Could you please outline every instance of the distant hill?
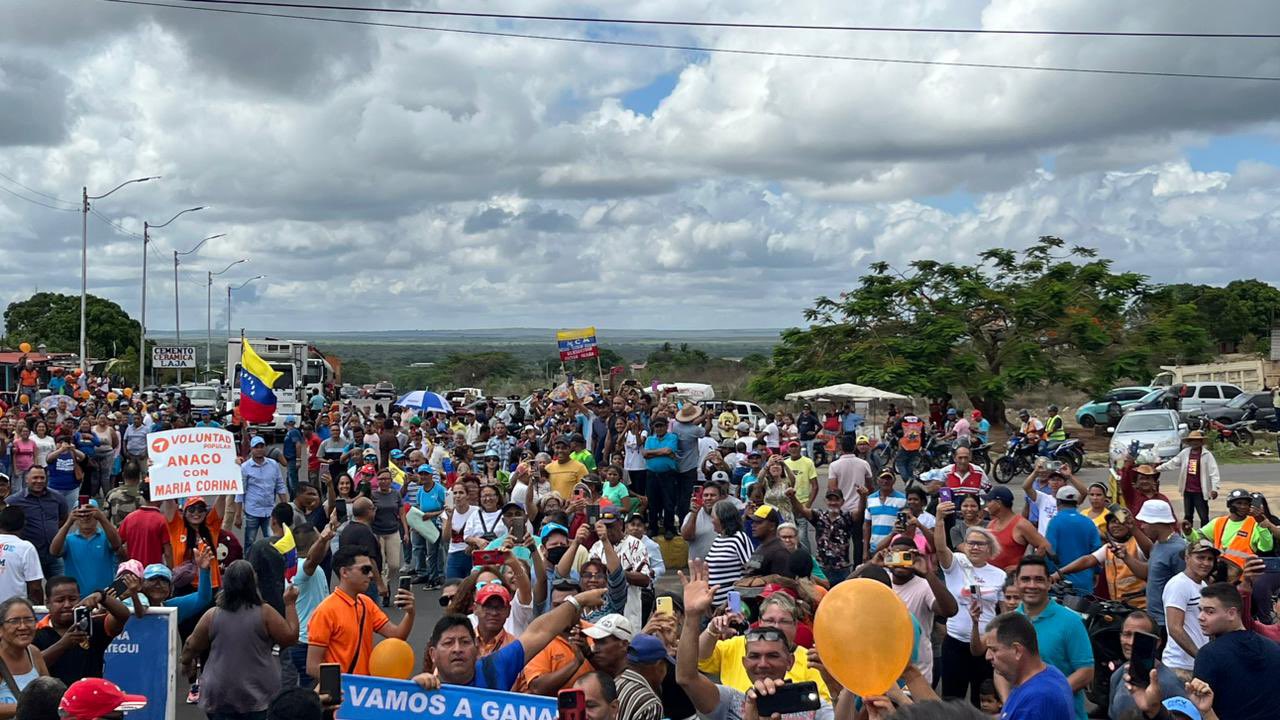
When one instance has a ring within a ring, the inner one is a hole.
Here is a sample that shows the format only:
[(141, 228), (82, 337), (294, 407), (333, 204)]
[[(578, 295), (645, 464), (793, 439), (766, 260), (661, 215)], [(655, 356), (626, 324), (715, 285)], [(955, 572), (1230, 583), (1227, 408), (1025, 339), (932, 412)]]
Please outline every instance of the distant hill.
[[(304, 332), (292, 330), (245, 330), (247, 336), (254, 337), (268, 336), (272, 337), (309, 340), (319, 343), (327, 342), (344, 343), (398, 343), (449, 344), (482, 343), (505, 344), (547, 343), (554, 347), (556, 328), (485, 328), (457, 330), (411, 330)], [(600, 343), (659, 343), (663, 342), (699, 344), (714, 343), (775, 343), (781, 333), (780, 329), (768, 328), (693, 330), (626, 329), (597, 328)], [(148, 330), (148, 336), (156, 339), (173, 337), (173, 332)], [(195, 343), (202, 338), (188, 334)]]

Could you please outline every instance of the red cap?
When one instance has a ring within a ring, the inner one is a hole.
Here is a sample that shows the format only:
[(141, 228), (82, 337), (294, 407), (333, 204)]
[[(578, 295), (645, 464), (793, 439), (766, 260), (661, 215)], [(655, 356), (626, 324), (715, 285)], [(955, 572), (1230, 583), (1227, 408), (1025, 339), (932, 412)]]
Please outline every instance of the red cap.
[(767, 583), (764, 587), (761, 593), (761, 599), (766, 598), (773, 594), (780, 592), (798, 600), (796, 591), (782, 585), (775, 583)]
[(112, 682), (99, 678), (85, 678), (75, 682), (67, 689), (60, 702), (59, 708), (67, 718), (74, 720), (94, 720), (112, 712), (136, 710), (146, 706), (147, 700), (146, 696), (126, 694)]
[(496, 583), (489, 583), (475, 593), (475, 602), (479, 605), (484, 605), (487, 600), (493, 597), (500, 597), (506, 605), (511, 605), (511, 598), (510, 594), (504, 586)]

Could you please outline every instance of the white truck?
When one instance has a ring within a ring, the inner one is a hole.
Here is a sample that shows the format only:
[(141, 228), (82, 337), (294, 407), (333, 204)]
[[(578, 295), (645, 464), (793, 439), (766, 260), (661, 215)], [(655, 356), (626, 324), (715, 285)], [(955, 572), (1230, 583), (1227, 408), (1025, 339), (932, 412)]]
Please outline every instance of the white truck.
[[(302, 405), (306, 398), (304, 385), (309, 342), (300, 340), (287, 340), (268, 337), (264, 338), (246, 338), (254, 351), (275, 370), (282, 374), (272, 387), (277, 400), (276, 411), (271, 425), (253, 426), (259, 430), (283, 435), (285, 418), (291, 416), (296, 419), (300, 417)], [(229, 380), (227, 403), (228, 409), (238, 404), (240, 394), (241, 338), (228, 339), (226, 376)]]
[(1163, 387), (1179, 384), (1214, 382), (1232, 384), (1246, 391), (1260, 391), (1265, 387), (1273, 388), (1280, 382), (1280, 361), (1270, 360), (1255, 356), (1226, 356), (1217, 362), (1194, 365), (1174, 366), (1161, 366), (1162, 372), (1156, 375), (1150, 383), (1150, 387)]

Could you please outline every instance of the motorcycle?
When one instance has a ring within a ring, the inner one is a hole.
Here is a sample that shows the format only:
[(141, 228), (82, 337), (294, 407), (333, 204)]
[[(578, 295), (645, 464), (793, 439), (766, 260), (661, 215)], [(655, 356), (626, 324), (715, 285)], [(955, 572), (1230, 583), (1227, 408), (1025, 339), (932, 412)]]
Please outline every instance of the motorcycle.
[(944, 439), (941, 434), (935, 434), (930, 436), (928, 443), (923, 447), (917, 462), (917, 466), (919, 470), (939, 469), (951, 463), (951, 459), (953, 451), (953, 446), (951, 442)]
[(992, 462), (990, 452), (993, 443), (987, 442), (976, 446), (971, 447), (971, 462), (976, 465), (981, 466), (986, 474), (990, 475), (992, 471)]
[(1014, 435), (1007, 441), (1005, 454), (998, 458), (994, 464), (992, 473), (996, 481), (1002, 484), (1006, 484), (1017, 477), (1029, 474), (1034, 468), (1036, 450), (1035, 446), (1027, 443), (1024, 435)]
[(1232, 443), (1238, 447), (1253, 445), (1256, 439), (1252, 431), (1256, 421), (1257, 405), (1249, 404), (1238, 421), (1230, 423), (1224, 423), (1204, 415), (1202, 411), (1196, 411), (1188, 417), (1188, 425), (1190, 429), (1216, 432), (1220, 440)]
[(1058, 460), (1070, 466), (1073, 473), (1078, 472), (1082, 468), (1085, 452), (1082, 442), (1077, 439), (1069, 439), (1061, 441), (1050, 441), (1040, 454), (1053, 460)]
[(1110, 701), (1110, 679), (1114, 669), (1125, 662), (1120, 643), (1120, 636), (1124, 620), (1137, 609), (1122, 602), (1102, 599), (1064, 583), (1053, 585), (1049, 594), (1062, 605), (1080, 616), (1085, 625), (1093, 652), (1095, 667), (1094, 678), (1085, 690), (1087, 699), (1105, 713)]

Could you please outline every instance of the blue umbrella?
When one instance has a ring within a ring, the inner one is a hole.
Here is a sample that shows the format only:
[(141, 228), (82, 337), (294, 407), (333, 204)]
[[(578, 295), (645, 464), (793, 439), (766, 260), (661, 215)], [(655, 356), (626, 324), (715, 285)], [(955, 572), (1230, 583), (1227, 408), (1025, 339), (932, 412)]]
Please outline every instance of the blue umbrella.
[(397, 406), (416, 409), (425, 412), (435, 412), (450, 413), (454, 412), (452, 405), (441, 394), (423, 390), (410, 392), (400, 398), (395, 404)]

